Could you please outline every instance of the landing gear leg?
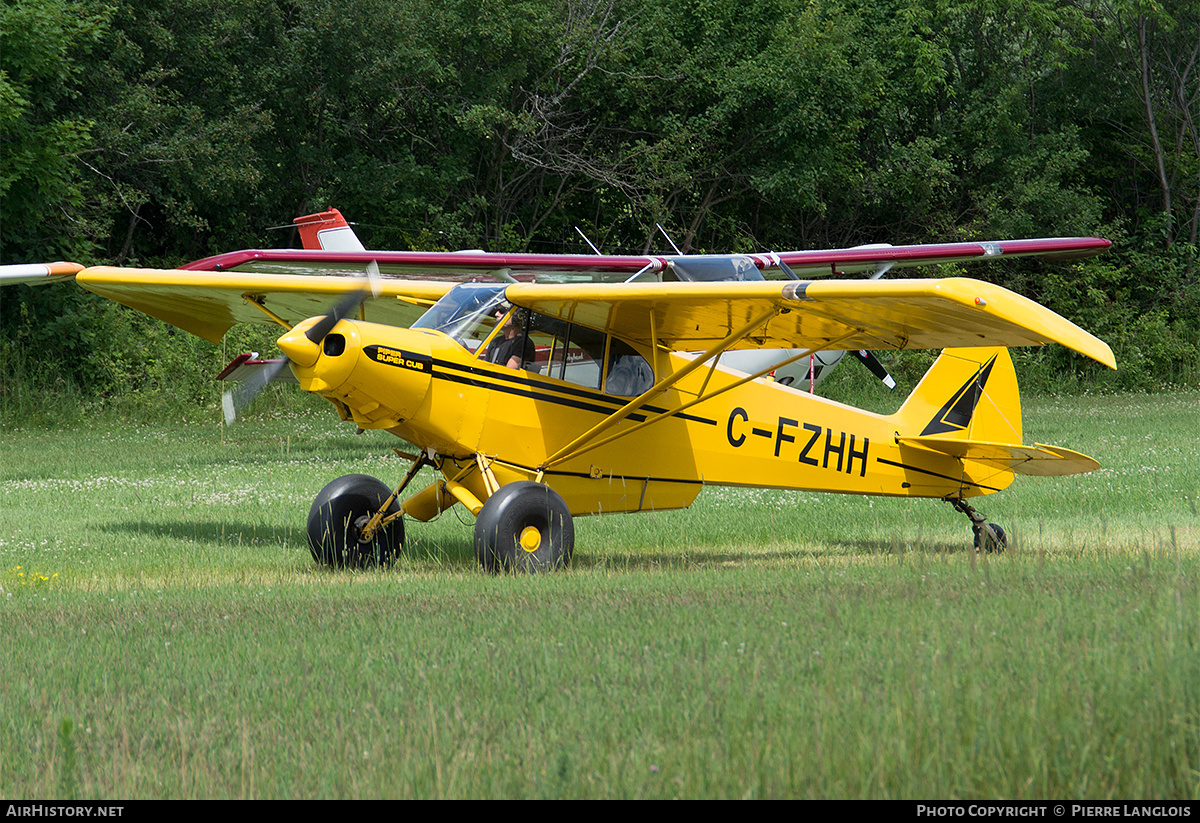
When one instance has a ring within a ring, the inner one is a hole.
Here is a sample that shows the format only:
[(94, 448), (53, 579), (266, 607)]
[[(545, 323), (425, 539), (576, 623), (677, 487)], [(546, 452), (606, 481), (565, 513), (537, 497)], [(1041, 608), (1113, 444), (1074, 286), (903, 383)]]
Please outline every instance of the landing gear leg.
[(414, 462), (400, 487), (393, 491), (377, 479), (364, 475), (346, 475), (331, 482), (317, 495), (310, 509), (307, 530), (311, 553), (318, 563), (336, 568), (347, 567), (360, 568), (375, 565), (386, 565), (403, 549), (404, 539), (403, 511), (396, 499), (423, 466), (433, 464), (424, 454)]
[(1004, 529), (997, 524), (986, 522), (986, 518), (961, 498), (949, 497), (945, 498), (956, 510), (964, 514), (971, 520), (974, 537), (974, 550), (991, 553), (1004, 551), (1007, 547), (1007, 537)]

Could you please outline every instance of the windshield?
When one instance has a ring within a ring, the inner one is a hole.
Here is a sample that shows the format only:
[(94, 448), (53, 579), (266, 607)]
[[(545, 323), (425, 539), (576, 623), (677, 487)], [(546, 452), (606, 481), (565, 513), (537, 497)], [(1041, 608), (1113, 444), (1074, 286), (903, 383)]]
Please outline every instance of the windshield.
[(508, 312), (509, 305), (504, 299), (505, 284), (494, 284), (466, 283), (457, 286), (448, 292), (411, 327), (429, 329), (444, 332), (469, 349), (474, 351), (496, 325), (496, 313)]

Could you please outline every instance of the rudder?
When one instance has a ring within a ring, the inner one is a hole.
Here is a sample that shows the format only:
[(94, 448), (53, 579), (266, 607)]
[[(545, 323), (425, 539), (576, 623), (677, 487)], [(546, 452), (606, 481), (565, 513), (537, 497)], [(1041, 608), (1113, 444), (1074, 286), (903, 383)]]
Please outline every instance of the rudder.
[(1014, 367), (1007, 349), (1002, 347), (946, 348), (894, 417), (899, 433), (908, 436), (984, 441), (1020, 444), (1023, 440), (1020, 398)]

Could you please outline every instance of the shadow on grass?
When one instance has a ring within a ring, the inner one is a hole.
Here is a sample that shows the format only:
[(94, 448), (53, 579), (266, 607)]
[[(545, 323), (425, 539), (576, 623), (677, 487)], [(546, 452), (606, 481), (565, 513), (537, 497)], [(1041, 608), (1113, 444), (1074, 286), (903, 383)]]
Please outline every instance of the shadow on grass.
[(732, 566), (830, 561), (853, 556), (878, 556), (916, 554), (937, 556), (966, 554), (974, 549), (970, 543), (932, 542), (914, 546), (878, 540), (833, 541), (820, 548), (780, 548), (769, 550), (744, 551), (733, 548), (722, 550), (688, 550), (665, 552), (654, 550), (607, 555), (602, 552), (576, 549), (572, 562), (574, 568), (663, 569), (683, 570), (709, 566)]
[(135, 535), (141, 537), (160, 537), (166, 539), (205, 543), (217, 547), (241, 544), (263, 543), (275, 546), (290, 546), (307, 548), (302, 531), (296, 528), (284, 528), (226, 521), (209, 523), (201, 522), (161, 524), (144, 521), (108, 524), (101, 527), (105, 531), (115, 534)]
[[(970, 542), (929, 541), (917, 544), (873, 539), (832, 541), (819, 547), (780, 547), (769, 549), (741, 550), (735, 547), (722, 549), (621, 551), (610, 555), (601, 548), (576, 546), (571, 566), (580, 570), (606, 569), (636, 571), (667, 570), (687, 571), (702, 568), (738, 567), (752, 565), (787, 565), (842, 560), (854, 556), (875, 557), (918, 554), (925, 556), (963, 555), (974, 550)], [(112, 533), (204, 544), (215, 549), (237, 546), (285, 547), (307, 555), (310, 550), (303, 529), (232, 522), (154, 523), (142, 520), (108, 525), (103, 528)], [(419, 564), (454, 572), (479, 570), (472, 539), (468, 538), (424, 538), (409, 531), (400, 561), (403, 565)]]
[[(237, 546), (283, 547), (308, 555), (310, 550), (304, 528), (300, 526), (286, 527), (259, 525), (232, 521), (177, 523), (155, 523), (142, 520), (104, 525), (102, 529), (109, 533), (171, 540), (203, 545), (216, 549)], [(432, 565), (449, 569), (473, 568), (477, 565), (472, 542), (459, 540), (443, 541), (424, 540), (407, 533), (402, 557), (411, 562), (427, 562)]]
[(915, 553), (932, 555), (963, 554), (974, 550), (972, 539), (969, 535), (963, 541), (923, 541), (915, 543), (911, 541), (890, 541), (880, 540), (832, 541), (828, 544), (830, 548), (837, 550), (840, 555), (849, 553), (874, 555), (905, 554)]

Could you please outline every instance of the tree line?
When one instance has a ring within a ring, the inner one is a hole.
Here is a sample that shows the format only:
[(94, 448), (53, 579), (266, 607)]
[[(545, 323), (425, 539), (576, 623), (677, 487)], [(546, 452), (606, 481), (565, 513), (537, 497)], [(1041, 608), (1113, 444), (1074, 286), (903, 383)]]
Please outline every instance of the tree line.
[[(1200, 312), (1196, 257), (1200, 215), (1200, 6), (1190, 0), (450, 0), (6, 0), (0, 11), (0, 263), (61, 259), (128, 265), (170, 265), (235, 248), (294, 245), (286, 226), (298, 215), (337, 205), (371, 248), (584, 252), (580, 229), (605, 253), (663, 251), (662, 226), (683, 252), (718, 252), (1087, 234), (1112, 238), (1112, 253), (1075, 264), (1015, 261), (969, 271), (1038, 299), (1110, 341), (1123, 367), (1106, 385), (1146, 387), (1197, 380)], [(47, 355), (34, 371), (106, 391), (138, 381), (138, 355), (105, 326), (130, 322), (76, 290), (21, 288), (0, 295), (1, 370), (35, 350)], [(1066, 352), (1028, 354), (1055, 380), (1091, 368)], [(176, 336), (145, 326), (137, 334), (171, 346)]]

